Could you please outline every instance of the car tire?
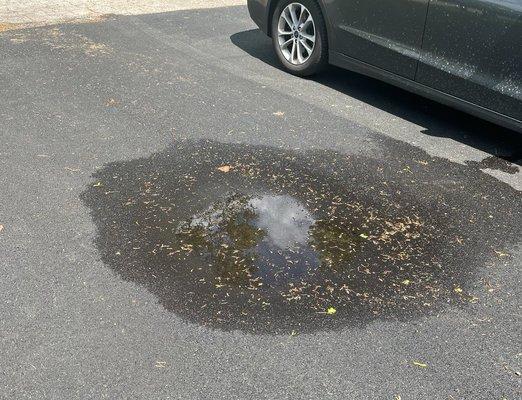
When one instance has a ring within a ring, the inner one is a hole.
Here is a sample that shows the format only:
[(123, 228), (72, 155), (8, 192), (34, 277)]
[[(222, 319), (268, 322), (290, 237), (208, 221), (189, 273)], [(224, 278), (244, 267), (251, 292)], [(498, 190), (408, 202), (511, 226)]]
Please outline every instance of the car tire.
[[(277, 5), (273, 14), (271, 25), (271, 34), (274, 49), (280, 62), (287, 71), (298, 76), (309, 76), (315, 74), (323, 69), (328, 63), (328, 45), (326, 25), (322, 12), (316, 1), (312, 0), (281, 0)], [(312, 23), (306, 21), (306, 25), (299, 27), (301, 22), (300, 17), (308, 19), (309, 14), (312, 19)], [(295, 20), (291, 19), (288, 21), (292, 11), (299, 20), (297, 24)], [(309, 40), (312, 36), (311, 28), (313, 28), (313, 34), (314, 41)], [(294, 41), (285, 46), (290, 40)], [(283, 11), (286, 18), (282, 17)], [(299, 10), (304, 14), (298, 14)], [(291, 22), (292, 26), (287, 22)]]

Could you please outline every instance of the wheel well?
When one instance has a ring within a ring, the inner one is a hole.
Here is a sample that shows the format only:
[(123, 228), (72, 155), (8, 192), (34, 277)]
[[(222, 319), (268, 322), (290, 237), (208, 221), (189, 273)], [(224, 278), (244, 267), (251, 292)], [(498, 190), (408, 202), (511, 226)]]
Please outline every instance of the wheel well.
[(268, 16), (267, 23), (267, 31), (269, 36), (271, 37), (272, 35), (271, 28), (272, 24), (272, 20), (275, 10), (276, 7), (280, 0), (271, 0), (269, 4)]

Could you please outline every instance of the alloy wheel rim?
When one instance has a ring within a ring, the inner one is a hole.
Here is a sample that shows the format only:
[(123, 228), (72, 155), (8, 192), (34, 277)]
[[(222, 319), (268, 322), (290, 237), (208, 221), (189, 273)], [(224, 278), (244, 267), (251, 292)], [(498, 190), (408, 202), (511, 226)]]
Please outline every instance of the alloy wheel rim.
[(278, 23), (278, 40), (280, 51), (288, 62), (295, 65), (300, 65), (305, 63), (310, 57), (315, 49), (316, 37), (316, 32), (314, 20), (309, 10), (303, 5), (299, 3), (290, 3), (281, 13)]

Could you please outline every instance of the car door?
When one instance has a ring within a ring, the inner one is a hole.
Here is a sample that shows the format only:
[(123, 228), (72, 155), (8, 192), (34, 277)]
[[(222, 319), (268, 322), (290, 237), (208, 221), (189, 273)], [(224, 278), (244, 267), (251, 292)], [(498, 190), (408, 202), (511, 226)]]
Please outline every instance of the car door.
[(522, 0), (431, 0), (429, 8), (423, 44), (423, 50), (416, 78), (418, 82), (460, 98), (522, 121), (522, 94), (521, 90), (522, 76)]
[(334, 36), (331, 40), (332, 50), (404, 77), (414, 79), (421, 48), (422, 38), (426, 17), (427, 8), (429, 0), (324, 0), (327, 6), (330, 22), (334, 29)]

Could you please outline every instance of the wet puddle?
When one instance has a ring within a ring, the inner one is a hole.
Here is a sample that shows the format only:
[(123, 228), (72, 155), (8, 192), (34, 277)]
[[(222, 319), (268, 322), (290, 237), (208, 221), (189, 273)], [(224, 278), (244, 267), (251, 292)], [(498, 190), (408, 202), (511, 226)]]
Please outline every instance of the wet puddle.
[(475, 161), (467, 161), (468, 165), (476, 166), (481, 169), (487, 169), (498, 170), (507, 173), (512, 174), (516, 174), (519, 170), (519, 166), (515, 165), (516, 162), (520, 163), (522, 160), (522, 156), (519, 154), (515, 154), (511, 156), (507, 156), (503, 158), (494, 156), (490, 156), (485, 158), (479, 162)]
[[(452, 187), (445, 198), (439, 190), (431, 191), (423, 187), (428, 179), (437, 180), (439, 166), (417, 165), (417, 172), (398, 164), (384, 167), (380, 161), (358, 156), (346, 156), (332, 152), (294, 152), (262, 147), (202, 142), (180, 142), (163, 152), (149, 158), (110, 164), (96, 173), (94, 182), (81, 197), (90, 208), (97, 227), (96, 244), (105, 263), (125, 279), (146, 286), (165, 308), (190, 321), (225, 330), (239, 329), (252, 332), (304, 332), (366, 323), (377, 318), (410, 318), (435, 312), (449, 305), (465, 305), (479, 300), (465, 289), (474, 276), (474, 270), (502, 245), (495, 233), (510, 218), (508, 205), (501, 214), (502, 200), (493, 208), (487, 206), (492, 199), (474, 197), (473, 204), (454, 204), (452, 196), (457, 187)], [(479, 243), (478, 226), (484, 221), (490, 222), (488, 243)], [(415, 172), (422, 183), (414, 184), (411, 175)], [(510, 235), (509, 229), (502, 234), (504, 239)]]
[(229, 284), (257, 289), (264, 285), (285, 288), (291, 283), (297, 283), (308, 276), (314, 274), (320, 265), (319, 253), (309, 244), (309, 233), (315, 225), (315, 220), (308, 210), (294, 198), (286, 195), (267, 195), (255, 196), (233, 195), (222, 202), (211, 206), (211, 208), (181, 224), (178, 231), (180, 247), (185, 245), (185, 252), (196, 252), (207, 259), (209, 267), (213, 269), (213, 280), (222, 285)]

